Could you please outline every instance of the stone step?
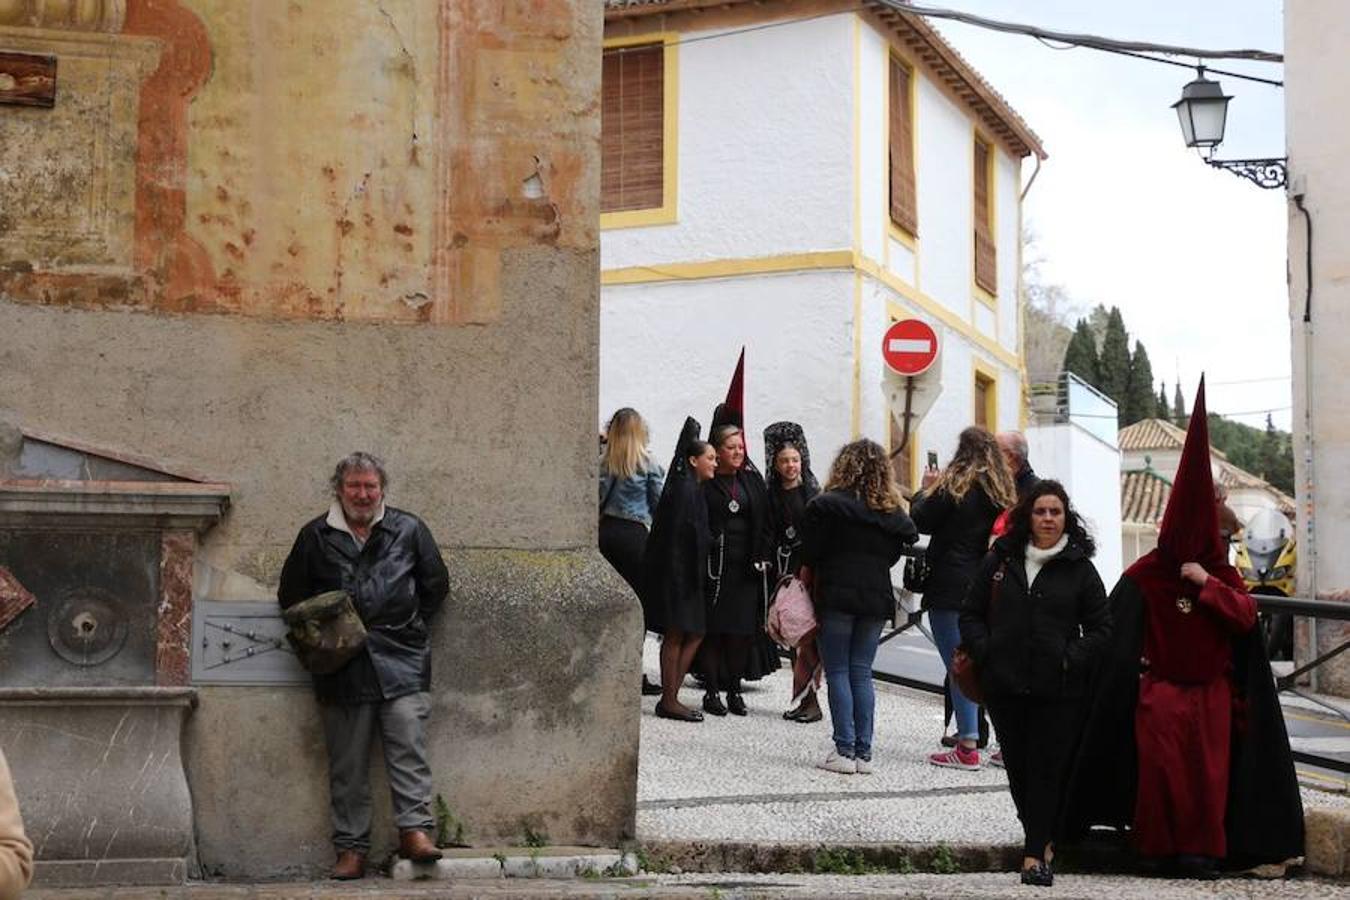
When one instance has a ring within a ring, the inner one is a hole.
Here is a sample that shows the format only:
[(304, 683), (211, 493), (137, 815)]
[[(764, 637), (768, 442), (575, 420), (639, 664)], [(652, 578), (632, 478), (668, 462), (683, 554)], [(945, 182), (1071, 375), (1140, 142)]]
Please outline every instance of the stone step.
[(397, 881), (482, 879), (487, 878), (551, 878), (624, 877), (637, 874), (640, 865), (635, 854), (615, 849), (560, 846), (545, 846), (534, 848), (521, 847), (445, 849), (443, 858), (435, 862), (419, 863), (400, 858), (391, 865), (390, 877)]

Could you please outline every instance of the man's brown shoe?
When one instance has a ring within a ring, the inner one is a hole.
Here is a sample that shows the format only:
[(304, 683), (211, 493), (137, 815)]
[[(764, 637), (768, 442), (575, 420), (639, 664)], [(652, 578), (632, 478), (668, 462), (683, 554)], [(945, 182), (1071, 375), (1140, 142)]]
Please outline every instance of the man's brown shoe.
[(402, 857), (417, 862), (430, 862), (442, 858), (442, 854), (425, 830), (410, 829), (401, 832), (399, 853)]
[(340, 880), (353, 880), (363, 878), (365, 873), (366, 858), (364, 854), (355, 850), (347, 849), (339, 851), (336, 863), (331, 874), (333, 879)]

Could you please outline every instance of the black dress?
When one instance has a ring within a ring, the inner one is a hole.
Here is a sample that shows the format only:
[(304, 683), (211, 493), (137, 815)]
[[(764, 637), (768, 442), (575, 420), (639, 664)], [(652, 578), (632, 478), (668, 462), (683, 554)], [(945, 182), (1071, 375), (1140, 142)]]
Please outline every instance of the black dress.
[(763, 483), (756, 474), (743, 471), (733, 476), (717, 476), (703, 485), (712, 540), (708, 561), (708, 578), (705, 589), (708, 606), (708, 634), (752, 636), (758, 633), (763, 623), (764, 588), (763, 575), (754, 569), (755, 561), (768, 558), (765, 552), (767, 516)]
[(798, 574), (802, 565), (801, 552), (803, 525), (807, 503), (819, 493), (819, 489), (804, 483), (793, 490), (785, 490), (776, 484), (769, 489), (774, 535), (774, 574), (776, 578)]
[(699, 437), (700, 423), (689, 417), (682, 431), (653, 519), (652, 529), (644, 552), (641, 598), (649, 630), (661, 633), (671, 629), (691, 634), (703, 634), (708, 623), (704, 590), (709, 550), (709, 538), (706, 502), (694, 475), (690, 470), (684, 452), (690, 442)]

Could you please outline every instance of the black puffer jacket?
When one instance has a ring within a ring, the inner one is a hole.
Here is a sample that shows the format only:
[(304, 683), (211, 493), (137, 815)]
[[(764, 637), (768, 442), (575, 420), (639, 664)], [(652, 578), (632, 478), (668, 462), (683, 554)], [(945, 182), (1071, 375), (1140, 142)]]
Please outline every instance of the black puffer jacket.
[(1031, 586), (1027, 586), (1023, 545), (1015, 547), (1007, 537), (998, 539), (977, 572), (959, 619), (963, 646), (976, 662), (986, 697), (1028, 696), (1051, 699), (1083, 696), (1091, 662), (1108, 647), (1112, 629), (1110, 610), (1099, 574), (1079, 544), (1070, 541), (1066, 548), (1043, 565)]
[(818, 495), (807, 504), (801, 560), (812, 568), (813, 598), (817, 607), (878, 619), (891, 618), (895, 605), (890, 570), (900, 557), (902, 549), (918, 539), (917, 529), (903, 510), (881, 512), (870, 509), (857, 495), (840, 491), (831, 491)]
[(383, 519), (374, 526), (364, 546), (359, 549), (351, 535), (328, 524), (326, 513), (303, 526), (283, 567), (277, 595), (282, 609), (327, 590), (346, 590), (368, 630), (365, 651), (332, 674), (312, 676), (320, 702), (347, 704), (378, 701), (430, 689), (430, 655), (428, 643), (428, 623), (448, 593), (448, 572), (429, 529), (416, 516), (387, 506)]
[(925, 555), (930, 567), (930, 573), (922, 601), (924, 609), (959, 610), (979, 564), (987, 552), (992, 526), (1001, 511), (976, 483), (967, 492), (959, 503), (946, 490), (930, 495), (922, 492), (914, 496), (910, 513), (920, 532), (931, 536)]

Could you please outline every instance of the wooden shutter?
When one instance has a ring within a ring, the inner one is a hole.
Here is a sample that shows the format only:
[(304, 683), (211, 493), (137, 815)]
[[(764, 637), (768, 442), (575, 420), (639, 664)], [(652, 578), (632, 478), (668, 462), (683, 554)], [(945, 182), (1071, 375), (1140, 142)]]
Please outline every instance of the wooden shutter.
[(975, 281), (977, 285), (992, 294), (997, 294), (997, 279), (996, 246), (993, 234), (991, 218), (990, 173), (992, 148), (982, 140), (976, 139), (974, 144), (973, 163), (974, 202), (973, 211), (974, 215)]
[(890, 61), (889, 104), (889, 200), (891, 221), (913, 236), (917, 236), (917, 202), (913, 150), (913, 124), (911, 104), (911, 71), (900, 61), (892, 57)]
[(654, 44), (613, 48), (604, 52), (602, 74), (602, 119), (601, 212), (659, 208), (663, 205), (664, 157), (664, 45)]

